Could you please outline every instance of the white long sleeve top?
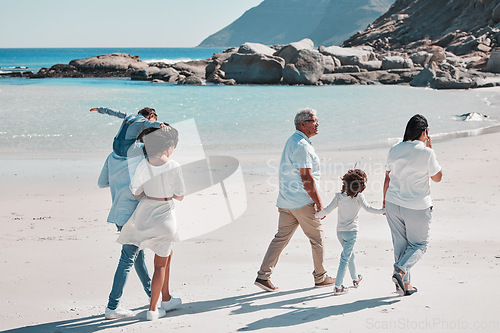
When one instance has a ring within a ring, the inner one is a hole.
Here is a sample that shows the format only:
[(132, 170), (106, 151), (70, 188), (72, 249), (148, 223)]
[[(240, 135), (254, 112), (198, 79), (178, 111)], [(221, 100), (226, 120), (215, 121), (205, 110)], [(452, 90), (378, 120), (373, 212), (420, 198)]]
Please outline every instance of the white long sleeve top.
[(381, 214), (385, 213), (385, 209), (377, 209), (367, 204), (363, 194), (361, 192), (353, 198), (349, 197), (346, 193), (338, 192), (328, 206), (314, 215), (318, 218), (322, 218), (326, 216), (338, 207), (338, 216), (337, 231), (358, 231), (358, 217), (360, 209), (364, 208), (367, 212), (375, 214)]

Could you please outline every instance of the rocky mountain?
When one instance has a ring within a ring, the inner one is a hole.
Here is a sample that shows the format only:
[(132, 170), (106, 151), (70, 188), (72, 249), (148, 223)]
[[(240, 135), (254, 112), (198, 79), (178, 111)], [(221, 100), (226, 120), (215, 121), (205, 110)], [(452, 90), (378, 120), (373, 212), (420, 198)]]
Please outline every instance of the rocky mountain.
[(285, 44), (306, 38), (310, 38), (316, 45), (339, 45), (345, 40), (357, 32), (364, 29), (377, 18), (388, 10), (395, 0), (264, 0), (261, 4), (247, 11), (238, 19), (223, 29), (208, 37), (200, 43), (199, 47), (219, 47), (238, 46), (246, 42), (256, 42), (270, 45), (277, 44)]
[(346, 41), (343, 45), (348, 47), (363, 45), (368, 45), (380, 50), (390, 50), (413, 49), (420, 46), (433, 45), (444, 47), (448, 51), (458, 55), (463, 55), (475, 52), (488, 52), (493, 47), (498, 46), (500, 23), (500, 0), (397, 0), (387, 12), (376, 20), (365, 30), (356, 34)]

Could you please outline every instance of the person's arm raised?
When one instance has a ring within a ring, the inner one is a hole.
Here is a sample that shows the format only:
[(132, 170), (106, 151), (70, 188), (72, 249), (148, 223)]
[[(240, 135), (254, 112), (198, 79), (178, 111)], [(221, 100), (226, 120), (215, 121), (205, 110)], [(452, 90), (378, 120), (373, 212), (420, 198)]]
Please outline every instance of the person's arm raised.
[(90, 112), (96, 111), (99, 113), (117, 117), (122, 119), (126, 118), (127, 114), (123, 112), (119, 111), (116, 111), (109, 108), (103, 107), (97, 107), (99, 108), (94, 108), (90, 109)]

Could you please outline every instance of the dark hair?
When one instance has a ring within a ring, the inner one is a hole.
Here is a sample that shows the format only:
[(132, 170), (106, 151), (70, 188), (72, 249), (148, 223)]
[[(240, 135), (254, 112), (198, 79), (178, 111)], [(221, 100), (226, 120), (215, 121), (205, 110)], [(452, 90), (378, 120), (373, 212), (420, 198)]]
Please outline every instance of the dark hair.
[(363, 192), (365, 190), (366, 186), (367, 177), (365, 172), (359, 169), (350, 169), (342, 178), (343, 183), (341, 192), (344, 193), (353, 198), (359, 193)]
[(403, 141), (411, 141), (418, 140), (422, 134), (422, 132), (428, 128), (428, 123), (425, 117), (419, 114), (415, 114), (408, 122), (405, 131), (403, 139)]
[(168, 131), (164, 131), (157, 128), (151, 128), (145, 129), (139, 136), (137, 140), (144, 143), (144, 151), (147, 156), (153, 156), (164, 151), (173, 146), (175, 148), (178, 142), (178, 132), (175, 128), (171, 127)]
[(137, 112), (142, 115), (146, 118), (148, 118), (151, 114), (155, 114), (153, 115), (157, 116), (155, 109), (147, 107), (144, 108)]

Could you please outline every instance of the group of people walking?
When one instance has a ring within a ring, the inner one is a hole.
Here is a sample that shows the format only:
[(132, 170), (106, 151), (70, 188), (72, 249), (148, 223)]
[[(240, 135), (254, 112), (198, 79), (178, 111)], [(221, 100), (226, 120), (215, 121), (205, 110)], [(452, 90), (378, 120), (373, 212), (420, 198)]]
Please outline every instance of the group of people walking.
[[(311, 136), (318, 135), (319, 123), (316, 111), (308, 108), (299, 111), (295, 118), (296, 132), (287, 140), (281, 158), (279, 180), (279, 193), (277, 204), (279, 214), (278, 229), (268, 248), (254, 284), (270, 293), (280, 289), (271, 282), (270, 277), (278, 261), (279, 256), (299, 225), (310, 241), (313, 259), (315, 287), (333, 287), (334, 296), (348, 293), (348, 288), (342, 284), (348, 268), (354, 287), (358, 287), (363, 278), (356, 270), (354, 248), (358, 231), (358, 214), (361, 208), (371, 213), (386, 215), (392, 235), (395, 263), (392, 279), (395, 284), (397, 294), (410, 296), (417, 291), (410, 281), (410, 270), (422, 256), (427, 247), (432, 208), (429, 179), (440, 182), (443, 173), (436, 159), (428, 132), (428, 122), (422, 115), (415, 115), (409, 121), (406, 127), (403, 141), (392, 147), (388, 155), (384, 185), (384, 200), (382, 209), (376, 209), (367, 204), (362, 193), (366, 187), (367, 175), (360, 169), (349, 170), (342, 178), (342, 190), (336, 194), (330, 204), (325, 209), (318, 193), (320, 177), (320, 168), (319, 159), (310, 140)], [(335, 208), (338, 208), (337, 236), (343, 248), (336, 278), (328, 276), (323, 266), (324, 254), (324, 238), (321, 220)]]
[[(316, 111), (310, 108), (298, 110), (294, 121), (295, 131), (286, 142), (281, 158), (279, 171), (278, 220), (278, 231), (272, 240), (264, 257), (254, 284), (266, 291), (273, 292), (280, 290), (269, 280), (280, 255), (299, 226), (310, 241), (313, 261), (313, 273), (315, 287), (333, 287), (333, 295), (344, 295), (349, 289), (343, 282), (348, 269), (354, 286), (358, 287), (364, 277), (356, 271), (354, 248), (358, 232), (358, 214), (361, 208), (373, 214), (385, 214), (391, 231), (394, 250), (394, 271), (392, 277), (397, 294), (409, 296), (418, 291), (411, 283), (410, 269), (420, 260), (427, 248), (432, 211), (432, 201), (430, 195), (430, 180), (441, 182), (442, 172), (432, 147), (427, 120), (422, 115), (415, 115), (408, 121), (402, 141), (391, 148), (388, 154), (383, 192), (383, 207), (378, 209), (368, 205), (362, 192), (366, 189), (367, 174), (361, 169), (350, 169), (342, 178), (342, 188), (325, 208), (319, 194), (320, 174), (320, 161), (309, 138), (318, 134), (319, 123)], [(183, 200), (185, 189), (180, 166), (171, 156), (178, 143), (178, 131), (165, 123), (158, 122), (155, 109), (144, 108), (135, 116), (105, 108), (95, 108), (91, 110), (125, 119), (114, 140), (113, 151), (108, 157), (99, 178), (99, 187), (111, 187), (112, 205), (107, 222), (115, 223), (120, 233), (117, 241), (122, 244), (122, 250), (105, 313), (106, 320), (131, 316), (132, 312), (118, 306), (129, 271), (133, 265), (151, 302), (146, 318), (152, 320), (165, 316), (167, 311), (177, 308), (183, 301), (171, 296), (169, 290), (169, 276), (173, 245), (177, 238), (174, 200)], [(337, 236), (343, 248), (336, 277), (329, 277), (323, 265), (325, 253), (322, 220), (337, 207), (338, 210)], [(142, 248), (150, 248), (155, 254), (153, 279), (149, 277)], [(158, 308), (159, 297), (163, 300)]]

